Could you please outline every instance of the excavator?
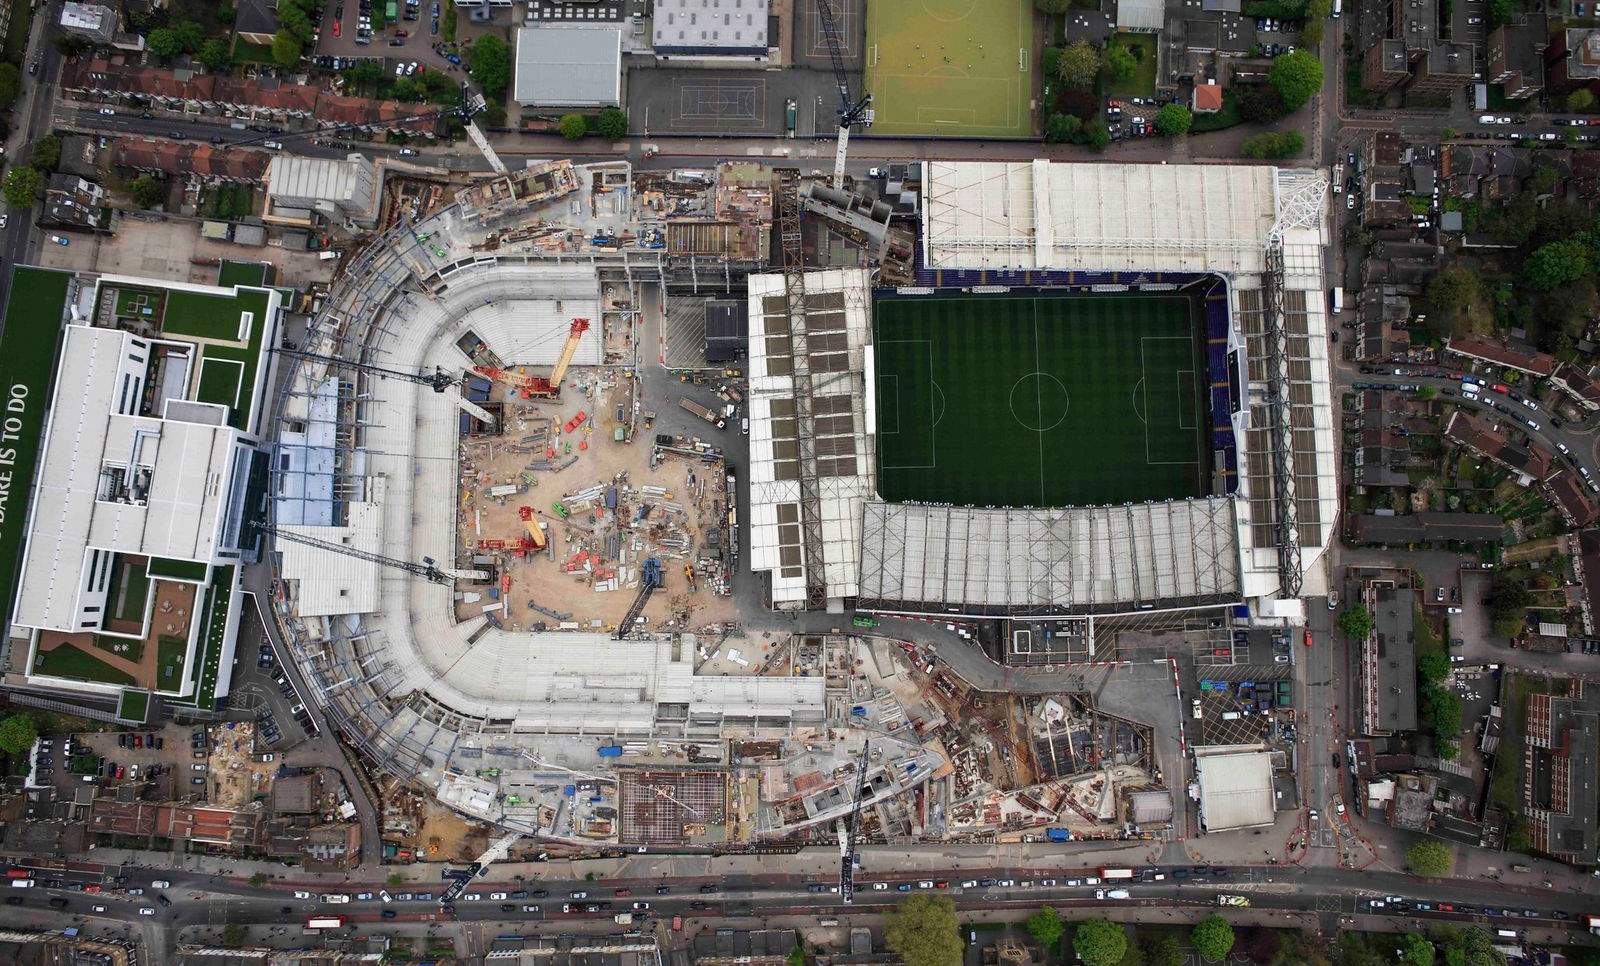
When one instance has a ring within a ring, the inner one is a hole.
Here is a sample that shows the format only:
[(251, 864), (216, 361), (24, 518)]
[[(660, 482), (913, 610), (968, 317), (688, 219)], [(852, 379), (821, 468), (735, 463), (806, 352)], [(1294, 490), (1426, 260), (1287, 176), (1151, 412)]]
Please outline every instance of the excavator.
[(553, 399), (559, 397), (563, 379), (577, 351), (582, 334), (590, 328), (590, 320), (585, 318), (574, 318), (571, 324), (568, 336), (561, 353), (548, 379), (489, 366), (474, 366), (473, 371), (482, 376), (503, 384), (524, 399)]

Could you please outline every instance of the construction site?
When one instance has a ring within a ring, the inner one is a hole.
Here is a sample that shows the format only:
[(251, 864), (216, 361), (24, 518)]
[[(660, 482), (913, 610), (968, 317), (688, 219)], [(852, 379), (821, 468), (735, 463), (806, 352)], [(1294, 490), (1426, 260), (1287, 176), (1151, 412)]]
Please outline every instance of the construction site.
[[(693, 458), (664, 457), (654, 441), (635, 445), (655, 420), (639, 410), (633, 369), (626, 367), (572, 367), (573, 360), (595, 327), (588, 318), (572, 319), (555, 366), (542, 376), (537, 367), (482, 364), (467, 375), (463, 394), (493, 418), (461, 414), (457, 557), (486, 578), (461, 582), (454, 604), (459, 622), (483, 616), (506, 630), (681, 628), (730, 619), (728, 567), (723, 555), (702, 550), (727, 544), (728, 476), (715, 450)], [(600, 332), (609, 358), (626, 350), (625, 337), (614, 351)], [(695, 453), (693, 440), (683, 440), (681, 448)], [(608, 294), (620, 318), (624, 309)]]

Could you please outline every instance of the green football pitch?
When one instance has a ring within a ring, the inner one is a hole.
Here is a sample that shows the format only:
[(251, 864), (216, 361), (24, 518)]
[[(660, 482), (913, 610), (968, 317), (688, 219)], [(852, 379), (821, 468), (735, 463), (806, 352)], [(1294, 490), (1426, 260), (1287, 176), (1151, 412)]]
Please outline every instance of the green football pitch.
[(873, 133), (1011, 137), (1032, 135), (1033, 122), (1030, 110), (1033, 6), (1028, 0), (996, 0), (987, 4), (966, 0), (867, 0), (866, 87), (873, 96)]
[(1011, 506), (1114, 504), (1195, 496), (1206, 491), (1204, 377), (1198, 358), (1190, 302), (1178, 296), (1073, 295), (1056, 297), (1002, 296), (885, 298), (874, 304), (878, 490), (884, 500)]

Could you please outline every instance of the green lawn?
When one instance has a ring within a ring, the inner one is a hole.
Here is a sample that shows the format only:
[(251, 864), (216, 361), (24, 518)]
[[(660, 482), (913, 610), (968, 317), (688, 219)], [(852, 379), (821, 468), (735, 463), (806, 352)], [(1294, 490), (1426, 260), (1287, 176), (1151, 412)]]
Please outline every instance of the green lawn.
[(1112, 38), (1109, 44), (1125, 48), (1135, 57), (1135, 70), (1127, 80), (1118, 81), (1106, 76), (1105, 93), (1112, 97), (1153, 97), (1156, 91), (1157, 55), (1155, 35), (1120, 33)]
[(258, 316), (264, 312), (265, 293), (247, 292), (238, 297), (177, 290), (170, 290), (162, 329), (167, 333), (236, 342), (240, 342), (242, 313), (253, 310)]
[(198, 562), (165, 558), (153, 557), (149, 559), (148, 571), (151, 576), (196, 583), (205, 579), (207, 572), (206, 564)]
[(188, 642), (186, 638), (170, 635), (159, 635), (158, 640), (158, 669), (156, 685), (159, 690), (176, 692), (180, 690), (185, 666), (185, 654)]
[(120, 318), (159, 319), (162, 292), (132, 288), (118, 288), (115, 292), (115, 314)]
[(223, 260), (219, 269), (217, 285), (224, 287), (230, 287), (238, 285), (255, 286), (265, 286), (269, 263), (233, 260)]
[(147, 719), (150, 696), (149, 692), (144, 690), (126, 689), (120, 694), (117, 715), (121, 720), (143, 724)]
[(1001, 137), (1031, 136), (1034, 126), (1031, 112), (1033, 48), (1033, 6), (1026, 0), (1005, 0), (977, 5), (965, 0), (864, 0), (868, 12), (865, 85), (874, 98), (874, 133)]
[(144, 642), (144, 638), (121, 637), (96, 633), (93, 640), (94, 646), (99, 649), (137, 663), (142, 657)]
[[(4, 332), (0, 339), (0, 378), (15, 397), (19, 387), (26, 389), (21, 411), (7, 414), (17, 421), (17, 426), (7, 426), (7, 448), (15, 450), (6, 467), (11, 483), (5, 517), (0, 526), (0, 588), (7, 588), (6, 607), (11, 605), (9, 594), (14, 591), (17, 567), (45, 415), (48, 404), (70, 275), (63, 272), (19, 266), (14, 270), (6, 308)], [(27, 19), (19, 9), (13, 21)]]
[(61, 645), (50, 651), (40, 654), (35, 662), (34, 673), (73, 679), (121, 685), (131, 685), (135, 683), (131, 676), (102, 662), (87, 652), (71, 645)]
[(233, 408), (237, 406), (244, 366), (241, 360), (214, 358), (213, 347), (206, 346), (202, 360), (202, 368), (196, 397), (199, 401), (218, 404)]
[(109, 589), (106, 612), (112, 619), (130, 621), (142, 621), (149, 590), (148, 574), (144, 562), (130, 559), (119, 554), (109, 582)]
[(1072, 296), (1043, 298), (1020, 296), (884, 298), (874, 307), (879, 491), (885, 500), (988, 505), (1061, 506), (1180, 498), (1205, 493), (1205, 384), (1197, 364), (1191, 302), (1178, 296)]
[(225, 636), (227, 615), (233, 590), (235, 568), (231, 566), (218, 566), (213, 572), (212, 581), (207, 592), (206, 609), (201, 629), (203, 635), (197, 656), (199, 679), (195, 693), (191, 699), (196, 707), (209, 711), (215, 707), (215, 694)]

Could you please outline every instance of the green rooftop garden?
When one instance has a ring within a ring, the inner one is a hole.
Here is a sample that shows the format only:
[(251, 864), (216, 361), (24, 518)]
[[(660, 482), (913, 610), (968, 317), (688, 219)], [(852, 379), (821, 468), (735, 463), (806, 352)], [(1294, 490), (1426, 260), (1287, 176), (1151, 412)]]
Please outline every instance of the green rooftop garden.
[(180, 690), (184, 678), (185, 658), (188, 642), (186, 638), (172, 635), (159, 635), (158, 640), (158, 663), (156, 684), (159, 690), (175, 692)]
[(201, 562), (157, 557), (150, 557), (148, 563), (148, 576), (155, 578), (162, 578), (197, 583), (205, 580), (207, 572), (207, 565)]
[(120, 694), (117, 714), (118, 718), (124, 721), (143, 724), (147, 719), (150, 700), (150, 692), (142, 690), (125, 689)]
[(196, 395), (199, 401), (222, 405), (232, 408), (237, 405), (245, 364), (239, 360), (216, 357), (215, 351), (218, 347), (206, 346), (203, 350), (201, 374)]
[(106, 612), (111, 619), (138, 622), (142, 621), (150, 587), (146, 566), (143, 562), (118, 554), (116, 558), (110, 581)]
[(211, 583), (207, 590), (201, 630), (202, 636), (194, 665), (190, 670), (191, 678), (198, 676), (194, 694), (180, 703), (191, 704), (200, 709), (213, 711), (216, 703), (215, 692), (221, 665), (221, 656), (224, 649), (228, 610), (233, 590), (235, 566), (217, 566), (213, 572)]
[(118, 685), (132, 685), (136, 683), (130, 675), (106, 664), (88, 652), (68, 644), (63, 644), (49, 651), (41, 652), (35, 659), (33, 673), (78, 680)]
[(269, 267), (268, 263), (261, 262), (241, 261), (228, 259), (223, 260), (219, 269), (217, 284), (223, 287), (230, 287), (238, 285), (253, 286), (262, 286), (266, 284)]

